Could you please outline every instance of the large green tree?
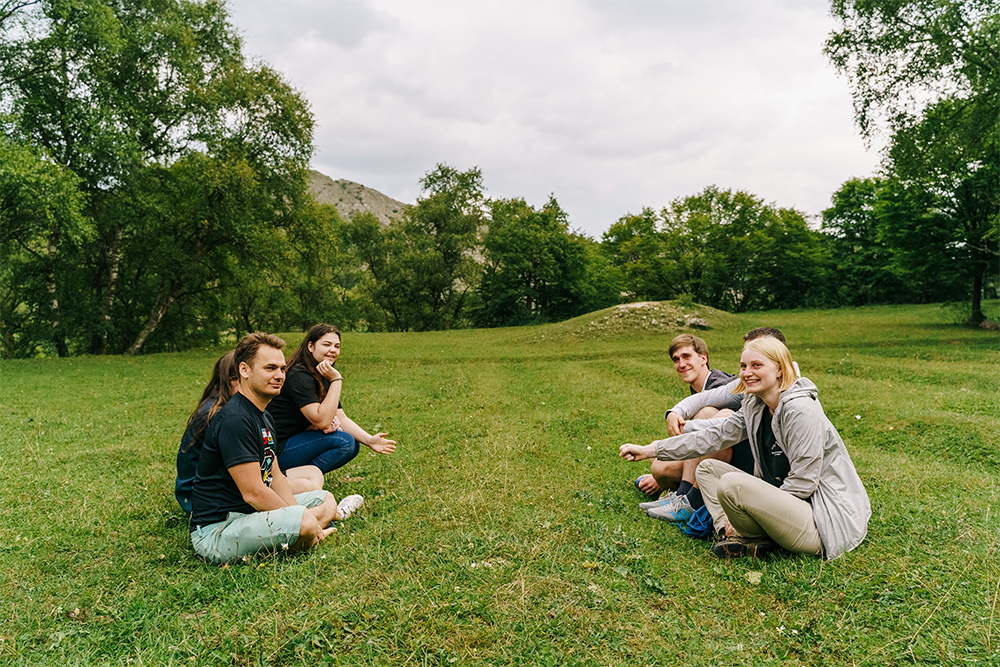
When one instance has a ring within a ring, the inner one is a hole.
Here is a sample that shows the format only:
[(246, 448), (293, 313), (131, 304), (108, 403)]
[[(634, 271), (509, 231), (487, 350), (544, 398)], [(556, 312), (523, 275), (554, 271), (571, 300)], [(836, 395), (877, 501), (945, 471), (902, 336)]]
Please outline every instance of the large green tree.
[(811, 230), (802, 214), (792, 209), (778, 208), (749, 193), (708, 186), (701, 194), (676, 199), (662, 213), (662, 234), (665, 256), (677, 263), (679, 271), (678, 291), (687, 293), (698, 302), (731, 311), (758, 310), (822, 305), (827, 302), (827, 277), (830, 266), (829, 254), (819, 233)]
[(602, 237), (601, 248), (622, 275), (623, 288), (632, 300), (667, 300), (677, 298), (684, 290), (682, 284), (684, 277), (682, 265), (677, 256), (668, 255), (665, 239), (660, 229), (661, 221), (653, 209), (645, 208), (638, 214), (627, 214), (612, 224)]
[(608, 287), (606, 261), (596, 252), (591, 252), (587, 239), (570, 231), (567, 216), (553, 197), (542, 208), (536, 209), (521, 199), (491, 200), (489, 229), (483, 243), (485, 259), (482, 278), (477, 293), (474, 321), (481, 326), (508, 326), (565, 319), (617, 302), (618, 291)]
[(841, 23), (826, 42), (826, 53), (852, 84), (856, 120), (863, 135), (870, 138), (884, 127), (892, 134), (884, 170), (910, 191), (910, 200), (931, 197), (930, 207), (942, 213), (911, 220), (900, 218), (898, 251), (922, 253), (921, 244), (932, 240), (919, 237), (929, 216), (950, 225), (953, 231), (943, 239), (951, 263), (968, 276), (970, 291), (970, 323), (982, 321), (981, 299), (985, 276), (998, 255), (994, 232), (1000, 186), (1000, 146), (1000, 5), (994, 0), (832, 0), (832, 14)]
[(83, 246), (93, 235), (92, 223), (83, 213), (84, 199), (74, 174), (31, 147), (13, 142), (0, 135), (0, 264), (0, 329), (4, 330), (0, 348), (5, 356), (33, 352), (31, 341), (48, 342), (59, 355), (64, 356), (68, 351), (60, 301), (66, 299), (64, 286), (65, 272), (59, 253), (59, 248)]
[[(78, 177), (97, 231), (94, 241), (74, 255), (68, 248), (62, 261), (78, 267), (74, 277), (77, 347), (103, 353), (113, 339), (115, 349), (141, 350), (164, 317), (155, 317), (161, 303), (176, 304), (178, 299), (157, 298), (151, 303), (134, 289), (145, 289), (147, 282), (123, 283), (130, 249), (148, 252), (151, 241), (142, 238), (151, 204), (140, 189), (152, 173), (201, 153), (223, 165), (245, 164), (251, 170), (259, 193), (247, 218), (259, 219), (260, 210), (269, 210), (272, 226), (289, 225), (304, 186), (300, 173), (311, 155), (313, 122), (307, 104), (274, 70), (245, 60), (238, 35), (228, 21), (224, 2), (212, 0), (44, 0), (22, 7), (13, 18), (0, 26), (0, 89), (8, 115), (3, 121), (5, 133), (40, 147)], [(173, 188), (174, 202), (155, 201), (164, 218), (173, 205), (182, 216), (184, 194)], [(170, 251), (186, 253), (185, 264), (202, 256), (198, 245), (180, 245)], [(152, 330), (132, 324), (138, 319), (152, 325)]]
[(480, 245), (486, 222), (486, 202), (481, 172), (477, 167), (462, 171), (440, 163), (420, 180), (424, 192), (415, 205), (407, 208), (402, 217), (383, 227), (371, 215), (361, 215), (352, 220), (348, 237), (364, 268), (364, 288), (381, 315), (381, 327), (399, 331), (448, 329), (466, 325), (469, 298), (477, 286), (481, 272)]

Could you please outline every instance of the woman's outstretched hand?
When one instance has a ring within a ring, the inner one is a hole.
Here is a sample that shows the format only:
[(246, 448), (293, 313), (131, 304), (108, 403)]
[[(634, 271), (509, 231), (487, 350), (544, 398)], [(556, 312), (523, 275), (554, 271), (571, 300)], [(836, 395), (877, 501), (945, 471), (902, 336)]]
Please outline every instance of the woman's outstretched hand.
[(643, 446), (627, 443), (620, 446), (619, 451), (619, 456), (629, 461), (638, 461), (655, 457), (655, 445), (649, 445)]
[(384, 436), (388, 435), (388, 433), (377, 433), (372, 435), (367, 445), (374, 451), (381, 454), (392, 454), (396, 449), (396, 443), (394, 440), (386, 439)]

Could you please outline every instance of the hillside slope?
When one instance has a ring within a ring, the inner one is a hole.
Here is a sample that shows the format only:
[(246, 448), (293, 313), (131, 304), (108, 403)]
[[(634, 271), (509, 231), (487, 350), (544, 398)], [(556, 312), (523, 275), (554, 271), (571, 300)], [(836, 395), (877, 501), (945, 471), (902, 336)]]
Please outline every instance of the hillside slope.
[(343, 219), (349, 220), (352, 214), (359, 211), (367, 211), (373, 213), (382, 224), (387, 224), (391, 219), (399, 217), (407, 205), (376, 190), (345, 179), (335, 180), (315, 170), (309, 170), (308, 185), (310, 192), (319, 203), (334, 205)]

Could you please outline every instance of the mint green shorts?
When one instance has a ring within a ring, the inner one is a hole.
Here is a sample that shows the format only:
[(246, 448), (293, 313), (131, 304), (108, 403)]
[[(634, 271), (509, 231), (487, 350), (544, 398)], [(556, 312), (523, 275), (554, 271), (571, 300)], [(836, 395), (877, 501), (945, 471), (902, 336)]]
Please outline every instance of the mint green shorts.
[(275, 551), (291, 547), (298, 539), (305, 508), (321, 505), (329, 494), (324, 489), (295, 494), (296, 505), (273, 510), (246, 514), (230, 512), (225, 521), (203, 526), (193, 531), (191, 537), (195, 552), (210, 563), (223, 564), (264, 551)]

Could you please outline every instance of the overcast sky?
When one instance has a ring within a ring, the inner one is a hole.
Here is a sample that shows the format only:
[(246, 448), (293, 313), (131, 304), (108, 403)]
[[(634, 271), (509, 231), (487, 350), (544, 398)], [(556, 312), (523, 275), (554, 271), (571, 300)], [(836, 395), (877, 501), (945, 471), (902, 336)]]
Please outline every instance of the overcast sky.
[(245, 37), (245, 52), (279, 70), (310, 102), (317, 121), (313, 167), (335, 179), (347, 178), (410, 204), (420, 195), (419, 178), (441, 161), (462, 170), (479, 166), (489, 197), (520, 197), (539, 207), (554, 193), (574, 228), (598, 239), (616, 219), (646, 207), (661, 208), (677, 197), (698, 193), (709, 185), (748, 191), (770, 202), (815, 216), (829, 205), (830, 196), (847, 178), (873, 175), (879, 159), (877, 147), (866, 149), (853, 123), (850, 90), (822, 54), (822, 44), (834, 25), (825, 0), (229, 0), (233, 23)]

